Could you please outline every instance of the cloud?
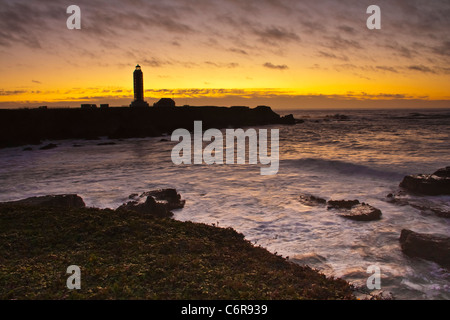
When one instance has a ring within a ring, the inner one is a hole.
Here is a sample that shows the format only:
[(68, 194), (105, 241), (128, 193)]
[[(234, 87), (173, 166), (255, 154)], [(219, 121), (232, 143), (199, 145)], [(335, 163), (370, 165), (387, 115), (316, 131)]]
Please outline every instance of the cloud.
[(43, 84), (41, 82), (36, 80), (32, 80), (32, 82), (38, 84)]
[(343, 55), (338, 56), (333, 53), (332, 53), (321, 51), (318, 52), (319, 57), (326, 58), (335, 59), (344, 61), (348, 61), (350, 59), (347, 56)]
[(424, 73), (437, 73), (434, 70), (426, 66), (422, 65), (413, 65), (406, 67), (410, 70), (417, 71)]
[(274, 69), (283, 70), (288, 69), (288, 66), (286, 65), (275, 65), (270, 62), (267, 62), (263, 64), (263, 66), (270, 69)]
[(296, 42), (300, 41), (300, 37), (296, 33), (289, 31), (284, 28), (280, 26), (270, 26), (272, 27), (256, 28), (253, 29), (253, 33), (259, 37), (259, 41), (266, 43), (270, 43), (291, 42), (293, 41)]
[(229, 51), (235, 53), (241, 54), (244, 55), (248, 55), (248, 52), (242, 49), (234, 48), (230, 48)]
[(218, 68), (235, 68), (239, 66), (239, 64), (234, 62), (230, 63), (218, 63), (210, 61), (205, 61), (205, 65), (206, 63), (209, 67), (210, 66)]
[(450, 41), (444, 41), (444, 42), (437, 46), (434, 46), (432, 49), (433, 53), (443, 56), (450, 56)]
[(398, 73), (398, 72), (394, 67), (386, 66), (376, 66), (376, 69), (384, 71), (390, 71), (388, 72)]

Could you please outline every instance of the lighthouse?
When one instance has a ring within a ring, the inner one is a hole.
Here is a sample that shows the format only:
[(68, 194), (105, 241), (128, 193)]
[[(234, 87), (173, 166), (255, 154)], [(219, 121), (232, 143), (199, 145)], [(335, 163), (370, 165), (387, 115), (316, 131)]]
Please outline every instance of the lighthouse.
[(148, 103), (144, 101), (144, 94), (143, 77), (143, 73), (139, 64), (138, 64), (135, 69), (133, 73), (134, 95), (134, 100), (131, 104), (130, 107), (149, 107)]

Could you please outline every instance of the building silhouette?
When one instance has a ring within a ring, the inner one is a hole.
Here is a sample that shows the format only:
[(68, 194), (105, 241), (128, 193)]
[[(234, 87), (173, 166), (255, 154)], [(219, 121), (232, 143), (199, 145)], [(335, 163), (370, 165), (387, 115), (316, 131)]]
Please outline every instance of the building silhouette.
[(133, 74), (134, 92), (134, 100), (131, 104), (130, 107), (149, 107), (148, 103), (144, 101), (144, 94), (143, 77), (143, 73), (140, 66), (138, 64), (135, 69)]

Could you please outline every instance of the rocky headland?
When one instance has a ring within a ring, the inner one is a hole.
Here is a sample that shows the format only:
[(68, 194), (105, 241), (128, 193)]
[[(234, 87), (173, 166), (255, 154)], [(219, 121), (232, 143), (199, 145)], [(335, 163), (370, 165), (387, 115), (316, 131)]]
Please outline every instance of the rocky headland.
[[(97, 139), (101, 137), (107, 137), (113, 139), (151, 137), (160, 136), (164, 134), (171, 134), (175, 129), (182, 128), (193, 130), (194, 121), (202, 121), (204, 130), (211, 128), (219, 128), (255, 126), (274, 124), (293, 124), (298, 123), (292, 115), (280, 116), (267, 106), (259, 106), (255, 108), (243, 107), (225, 107), (205, 106), (201, 107), (185, 106), (186, 107), (148, 108), (113, 107), (108, 108), (88, 109), (71, 108), (63, 109), (0, 109), (0, 148), (33, 144), (37, 145), (46, 140), (81, 139)], [(52, 149), (55, 145), (47, 145), (42, 147)]]
[[(9, 202), (0, 203), (0, 299), (217, 299), (280, 300), (303, 299), (355, 299), (353, 287), (343, 280), (328, 277), (307, 266), (302, 266), (254, 245), (245, 239), (243, 235), (230, 228), (224, 228), (198, 223), (176, 221), (170, 218), (170, 211), (184, 206), (185, 202), (175, 189), (161, 189), (130, 195), (130, 200), (115, 210), (87, 208), (82, 198), (77, 195), (52, 195)], [(81, 290), (69, 290), (66, 286), (66, 268), (74, 264), (81, 267)]]

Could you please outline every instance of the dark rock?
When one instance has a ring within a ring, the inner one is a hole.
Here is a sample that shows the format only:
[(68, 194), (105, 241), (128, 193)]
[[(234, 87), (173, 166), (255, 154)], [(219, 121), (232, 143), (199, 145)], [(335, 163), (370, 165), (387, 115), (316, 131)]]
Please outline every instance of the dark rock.
[(280, 119), (280, 123), (282, 124), (286, 124), (291, 125), (296, 124), (296, 121), (293, 115), (292, 114), (288, 114), (290, 115), (282, 116)]
[(410, 192), (419, 194), (430, 195), (450, 195), (450, 166), (439, 170), (432, 174), (425, 174), (413, 175), (405, 176), (403, 180), (399, 186)]
[(368, 221), (379, 220), (382, 214), (381, 210), (378, 209), (368, 204), (364, 203), (360, 203), (359, 200), (329, 200), (328, 203), (327, 209), (335, 209), (339, 210), (339, 216), (349, 219), (359, 221)]
[(78, 144), (73, 144), (73, 147), (82, 147), (82, 145)]
[(120, 211), (124, 210), (140, 212), (141, 213), (150, 214), (160, 218), (171, 217), (173, 216), (173, 213), (169, 211), (167, 205), (163, 203), (158, 203), (152, 196), (148, 196), (143, 204), (137, 201), (130, 201), (124, 204), (116, 209)]
[(404, 193), (400, 191), (395, 194), (391, 193), (387, 195), (386, 200), (388, 202), (396, 205), (403, 206), (409, 205), (410, 206), (421, 211), (424, 214), (432, 213), (440, 217), (446, 218), (450, 218), (450, 211), (446, 205), (442, 205), (441, 203), (437, 203), (421, 197), (417, 199), (415, 198), (402, 197)]
[[(177, 193), (176, 189), (160, 189), (142, 193), (140, 196), (133, 194), (129, 196), (129, 199), (133, 199), (133, 201), (130, 201), (116, 209), (119, 210), (128, 210), (140, 212), (154, 215), (158, 217), (172, 217), (173, 213), (169, 210), (183, 208), (185, 204), (185, 200), (181, 200), (181, 195)], [(142, 200), (145, 199), (145, 202)]]
[(116, 143), (114, 142), (101, 142), (103, 143), (98, 143), (97, 146), (101, 146), (112, 145), (116, 145)]
[(47, 150), (52, 149), (57, 147), (57, 145), (52, 143), (48, 144), (38, 149), (43, 150)]
[(450, 166), (445, 167), (447, 168), (442, 168), (437, 170), (437, 171), (433, 173), (433, 175), (444, 178), (450, 178)]
[(358, 204), (360, 204), (359, 200), (331, 200), (327, 202), (328, 206), (328, 209), (350, 209), (354, 206)]
[(326, 200), (322, 198), (311, 195), (305, 194), (301, 194), (299, 197), (299, 201), (303, 204), (309, 206), (317, 206), (324, 205), (326, 204)]
[(32, 151), (33, 149), (31, 147), (27, 147), (22, 150), (24, 151)]
[(75, 194), (64, 194), (60, 195), (48, 195), (44, 196), (32, 197), (21, 200), (16, 201), (4, 202), (8, 204), (13, 204), (31, 206), (41, 206), (63, 208), (67, 209), (74, 208), (84, 208), (85, 204), (82, 198)]
[(155, 198), (155, 200), (163, 201), (167, 202), (167, 205), (169, 209), (170, 210), (183, 208), (185, 204), (185, 200), (181, 200), (181, 195), (177, 193), (176, 189), (169, 188), (165, 189), (162, 189), (145, 192), (140, 196), (151, 196)]
[(411, 257), (417, 257), (433, 261), (447, 268), (450, 268), (450, 238), (448, 237), (417, 233), (406, 229), (401, 230), (400, 243), (402, 252)]
[(358, 204), (352, 207), (347, 213), (338, 214), (342, 217), (354, 220), (361, 221), (370, 221), (377, 220), (381, 219), (381, 214), (382, 216), (381, 210), (378, 209), (374, 207), (364, 203), (360, 204)]
[(344, 120), (348, 120), (349, 118), (348, 116), (340, 114), (337, 114), (333, 115), (326, 115), (325, 120), (331, 119), (343, 121)]

